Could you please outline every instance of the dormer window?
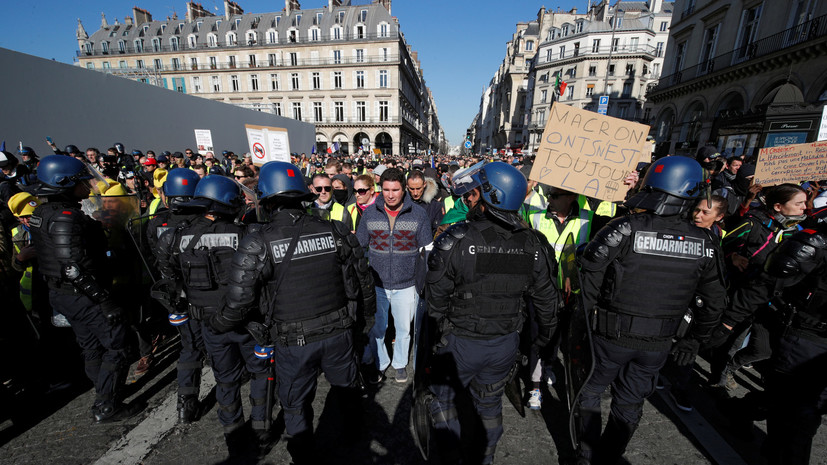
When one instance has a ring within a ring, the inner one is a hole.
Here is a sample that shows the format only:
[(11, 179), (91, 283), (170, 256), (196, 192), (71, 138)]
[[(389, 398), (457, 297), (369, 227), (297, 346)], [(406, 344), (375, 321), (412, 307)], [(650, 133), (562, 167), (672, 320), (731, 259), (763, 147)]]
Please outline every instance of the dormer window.
[(255, 31), (248, 31), (247, 34), (247, 45), (253, 45), (257, 44), (257, 35)]
[(208, 46), (211, 47), (216, 47), (217, 45), (217, 36), (214, 34), (209, 34), (208, 37)]
[(235, 19), (235, 26), (237, 29), (240, 25), (241, 19)]
[(569, 24), (568, 26), (567, 24), (562, 26), (562, 34), (563, 36), (567, 36), (569, 32)]
[(338, 13), (336, 22), (340, 24), (344, 22), (345, 11), (339, 11)]
[(199, 32), (200, 32), (203, 24), (203, 21), (197, 21), (196, 24), (196, 31)]
[(322, 21), (322, 13), (317, 13), (315, 17), (314, 24), (316, 25), (320, 25)]
[[(142, 29), (144, 33), (148, 32), (149, 26), (150, 25), (144, 25)], [(128, 31), (128, 29), (124, 31), (124, 34), (125, 36)]]
[(365, 22), (367, 17), (368, 10), (363, 9), (363, 10), (360, 11), (359, 21), (361, 22)]
[(102, 42), (101, 45), (102, 51), (104, 54), (108, 54), (109, 52), (109, 42)]
[(584, 22), (582, 21), (578, 21), (576, 27), (576, 31), (577, 33), (581, 33), (583, 30)]
[(300, 26), (301, 18), (302, 20), (302, 16), (301, 14), (297, 14), (295, 17), (295, 22), (294, 26)]
[(288, 32), (288, 38), (289, 42), (294, 43), (298, 41), (298, 33), (296, 29), (295, 28), (291, 28)]
[(281, 16), (276, 16), (275, 19), (275, 24), (277, 28), (280, 24)]
[(170, 47), (172, 51), (178, 51), (179, 49), (179, 41), (178, 37), (170, 37), (169, 41), (170, 43)]
[(118, 43), (118, 48), (120, 53), (125, 53), (125, 43), (123, 40), (119, 40)]
[(177, 33), (181, 34), (184, 30), (185, 23), (179, 23), (178, 26)]
[(86, 54), (92, 55), (92, 46), (93, 44), (89, 42), (87, 42), (83, 45), (85, 46)]
[(192, 34), (188, 36), (188, 42), (189, 48), (196, 48), (197, 46), (197, 38), (195, 34)]
[(331, 36), (333, 40), (341, 40), (342, 38), (342, 27), (337, 25), (331, 28)]
[(354, 27), (354, 32), (355, 38), (360, 39), (364, 39), (365, 37), (365, 26), (360, 24)]
[(157, 52), (161, 50), (161, 46), (160, 39), (156, 37), (152, 39), (152, 45), (153, 51)]
[(273, 29), (271, 29), (267, 31), (267, 43), (269, 44), (273, 44), (278, 43), (278, 32)]
[(139, 53), (143, 52), (143, 39), (138, 39), (134, 41), (135, 51)]
[(385, 22), (383, 22), (378, 25), (378, 37), (383, 38), (389, 37), (389, 24)]
[(216, 29), (217, 29), (221, 26), (222, 20), (216, 20), (215, 26), (216, 24)]
[(310, 42), (311, 41), (319, 41), (320, 39), (320, 29), (317, 27), (312, 27), (308, 32)]
[(237, 37), (236, 33), (232, 32), (228, 32), (226, 36), (226, 44), (229, 45), (237, 45)]
[(162, 24), (160, 27), (160, 34), (163, 34), (164, 33), (166, 28), (166, 24)]

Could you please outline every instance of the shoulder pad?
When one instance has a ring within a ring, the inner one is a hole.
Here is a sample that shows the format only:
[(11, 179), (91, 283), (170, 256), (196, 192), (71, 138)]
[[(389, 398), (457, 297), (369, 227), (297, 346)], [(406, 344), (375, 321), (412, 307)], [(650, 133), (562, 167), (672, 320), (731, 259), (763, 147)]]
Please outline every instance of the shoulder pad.
[(804, 230), (794, 235), (792, 239), (796, 239), (806, 244), (818, 249), (822, 249), (827, 248), (827, 239), (824, 234), (812, 229), (804, 229)]
[(765, 271), (772, 276), (781, 277), (792, 277), (798, 274), (802, 271), (802, 265), (815, 260), (818, 250), (827, 247), (827, 242), (823, 236), (815, 231), (809, 230), (804, 230), (794, 235), (790, 238), (782, 242), (780, 246), (769, 256), (765, 265)]
[(470, 226), (467, 222), (461, 222), (451, 226), (442, 234), (438, 237), (434, 243), (435, 247), (441, 250), (449, 250), (461, 239), (466, 235)]
[(338, 235), (344, 238), (351, 234), (350, 230), (345, 224), (340, 221), (331, 221), (333, 228), (334, 232)]
[(262, 255), (267, 251), (264, 242), (259, 234), (247, 234), (240, 242), (238, 248), (239, 252), (250, 255)]
[(612, 220), (607, 223), (607, 226), (610, 226), (616, 230), (620, 233), (625, 236), (630, 236), (632, 231), (631, 220), (629, 215), (625, 215), (620, 217), (619, 217)]
[(616, 247), (622, 242), (623, 238), (631, 235), (632, 230), (631, 219), (627, 216), (614, 219), (607, 223), (596, 235), (594, 239), (597, 242), (604, 244), (609, 247)]

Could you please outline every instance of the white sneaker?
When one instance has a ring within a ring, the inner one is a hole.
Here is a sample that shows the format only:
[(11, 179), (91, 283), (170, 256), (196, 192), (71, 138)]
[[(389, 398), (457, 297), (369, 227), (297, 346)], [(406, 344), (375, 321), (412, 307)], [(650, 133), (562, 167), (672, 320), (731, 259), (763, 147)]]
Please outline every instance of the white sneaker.
[(542, 397), (541, 393), (539, 389), (535, 389), (530, 391), (530, 395), (528, 401), (528, 405), (531, 410), (540, 410), (542, 402)]

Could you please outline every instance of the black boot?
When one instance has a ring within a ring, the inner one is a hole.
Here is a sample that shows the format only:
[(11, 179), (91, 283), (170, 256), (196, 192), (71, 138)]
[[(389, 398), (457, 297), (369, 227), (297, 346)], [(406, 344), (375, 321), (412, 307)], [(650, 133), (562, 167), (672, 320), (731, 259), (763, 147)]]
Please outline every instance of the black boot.
[(94, 422), (100, 424), (122, 421), (132, 417), (139, 413), (145, 408), (146, 404), (134, 402), (127, 404), (119, 402), (103, 402), (93, 406), (92, 411)]
[(287, 443), (286, 447), (291, 456), (294, 465), (314, 465), (319, 463), (314, 448), (314, 440), (312, 431), (305, 431), (287, 439)]
[(247, 425), (243, 425), (228, 433), (224, 433), (225, 440), (230, 458), (239, 458), (255, 456), (255, 449), (252, 436), (250, 429)]
[(199, 418), (200, 410), (200, 405), (196, 395), (185, 395), (179, 394), (177, 406), (179, 422), (187, 424), (197, 420)]
[(620, 460), (638, 425), (633, 425), (622, 421), (610, 414), (606, 427), (601, 437), (598, 445), (593, 463), (597, 465), (614, 465)]

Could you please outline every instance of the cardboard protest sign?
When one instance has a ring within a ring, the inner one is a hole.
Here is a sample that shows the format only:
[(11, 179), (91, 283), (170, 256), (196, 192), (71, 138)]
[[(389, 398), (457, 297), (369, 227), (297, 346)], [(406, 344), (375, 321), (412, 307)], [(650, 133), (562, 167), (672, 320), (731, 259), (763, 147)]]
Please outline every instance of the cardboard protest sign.
[(262, 165), (270, 161), (276, 161), (291, 162), (288, 133), (286, 129), (272, 127), (249, 125), (245, 125), (250, 152), (254, 164), (258, 166)]
[(648, 126), (578, 109), (556, 102), (552, 105), (550, 113), (530, 176), (532, 180), (601, 200), (614, 201), (624, 200), (628, 187), (623, 184), (625, 177), (635, 169), (642, 156), (650, 157), (650, 144), (645, 140), (650, 130)]
[(753, 183), (767, 186), (789, 182), (798, 183), (802, 181), (827, 179), (827, 141), (765, 148), (760, 149), (757, 162)]

